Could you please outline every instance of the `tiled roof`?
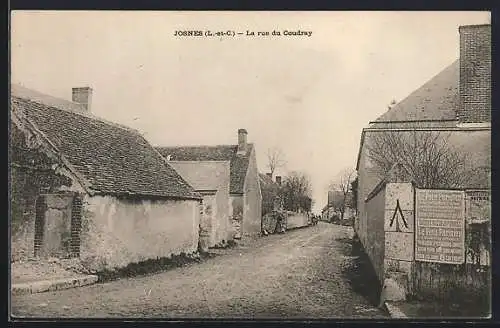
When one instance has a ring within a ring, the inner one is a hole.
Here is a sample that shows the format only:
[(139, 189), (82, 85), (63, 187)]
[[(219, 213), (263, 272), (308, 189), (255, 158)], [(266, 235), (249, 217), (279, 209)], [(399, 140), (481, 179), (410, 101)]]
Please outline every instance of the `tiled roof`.
[(247, 150), (246, 154), (240, 155), (237, 154), (238, 145), (200, 146), (163, 147), (155, 147), (164, 157), (173, 161), (230, 161), (230, 193), (243, 193), (244, 189), (244, 183), (249, 163), (251, 153), (253, 148), (253, 144), (247, 144)]
[(259, 173), (259, 177), (261, 185), (271, 185), (276, 183), (272, 180), (272, 178), (263, 173)]
[(375, 122), (398, 121), (445, 120), (452, 120), (456, 119), (456, 115), (455, 111), (459, 109), (459, 60), (456, 61), (447, 67), (434, 77), (378, 118)]
[(75, 112), (12, 95), (11, 100), (12, 110), (21, 114), (36, 126), (57, 149), (62, 156), (90, 183), (89, 188), (97, 193), (116, 195), (135, 195), (180, 198), (192, 198), (199, 199), (200, 197), (181, 177), (173, 168), (166, 164), (161, 155), (136, 131), (105, 122), (93, 117)]
[(31, 100), (35, 102), (49, 106), (53, 106), (59, 108), (67, 109), (68, 110), (79, 111), (83, 110), (82, 104), (74, 102), (44, 94), (35, 90), (33, 90), (17, 84), (11, 84), (11, 94), (17, 97)]

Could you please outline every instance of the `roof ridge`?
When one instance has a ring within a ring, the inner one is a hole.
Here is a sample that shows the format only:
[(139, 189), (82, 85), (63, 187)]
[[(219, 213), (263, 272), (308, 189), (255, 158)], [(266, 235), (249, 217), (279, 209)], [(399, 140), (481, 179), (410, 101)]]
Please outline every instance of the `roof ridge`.
[(459, 30), (463, 28), (464, 28), (479, 27), (477, 28), (489, 26), (491, 27), (491, 23), (485, 23), (481, 24), (468, 24), (459, 26)]
[(13, 111), (11, 116), (18, 120), (25, 121), (25, 127), (40, 138), (43, 142), (47, 144), (49, 151), (53, 152), (58, 159), (75, 178), (84, 190), (91, 195), (93, 195), (92, 185), (70, 162), (66, 157), (60, 150), (50, 139), (45, 133), (40, 130), (34, 122), (27, 117), (21, 117), (17, 111)]
[[(201, 145), (191, 145), (171, 146), (153, 146), (153, 147), (158, 149), (165, 148), (187, 148), (206, 147), (210, 148), (221, 147), (235, 147), (239, 146), (236, 144), (227, 144), (207, 145), (203, 145), (199, 144)], [(247, 145), (254, 145), (254, 143), (247, 143)]]
[[(91, 112), (86, 112), (73, 110), (68, 108), (62, 108), (59, 106), (42, 102), (42, 101), (31, 98), (28, 96), (17, 95), (13, 95), (11, 90), (11, 98), (16, 98), (35, 103), (48, 107), (76, 114), (108, 124), (127, 130), (135, 132), (142, 135), (138, 130), (115, 122), (110, 121), (96, 115)], [(54, 99), (63, 101), (71, 104), (80, 106), (81, 104), (61, 98), (52, 96), (44, 93), (21, 86), (23, 88), (32, 91), (36, 92), (44, 96), (50, 97)]]
[[(397, 111), (404, 102), (411, 99), (420, 93), (422, 90), (424, 88), (433, 82), (438, 78), (442, 76), (442, 74), (446, 72), (455, 66), (460, 64), (459, 63), (460, 58), (456, 58), (453, 62), (447, 65), (438, 72), (421, 84), (400, 101), (395, 104), (392, 108), (390, 108), (380, 115), (374, 120), (369, 122), (380, 122), (380, 119), (384, 117), (388, 114)], [(399, 122), (399, 120), (391, 120), (391, 122)], [(405, 121), (413, 121), (408, 119)], [(434, 120), (427, 120), (430, 121), (436, 121)], [(388, 120), (383, 120), (386, 121)]]
[[(72, 168), (83, 177), (84, 183), (77, 179), (84, 187), (88, 184), (88, 193), (93, 194), (137, 195), (197, 199), (202, 198), (193, 189), (191, 185), (180, 176), (175, 170), (142, 135), (131, 129), (124, 129), (113, 124), (105, 123), (85, 115), (71, 115), (57, 107), (22, 98), (12, 97), (12, 118), (22, 115), (25, 122), (30, 123), (30, 127), (38, 131), (37, 135), (43, 139), (65, 164), (65, 158), (69, 164), (65, 166), (73, 173)], [(107, 144), (108, 136), (115, 134), (113, 141)], [(64, 129), (66, 126), (75, 126), (79, 128)], [(78, 142), (80, 146), (74, 146)]]
[(187, 148), (204, 147), (234, 147), (238, 145), (236, 144), (225, 144), (211, 145), (194, 144), (192, 145), (171, 146), (153, 146), (156, 148)]
[[(198, 196), (196, 197), (200, 196), (197, 191), (193, 188), (189, 182), (185, 179), (176, 171), (165, 157), (153, 146), (148, 143), (155, 154), (161, 158), (162, 162), (167, 166), (173, 170), (177, 175), (175, 178), (176, 180), (180, 180), (181, 184), (185, 184), (193, 195)], [(140, 136), (144, 139), (145, 139), (142, 135)]]

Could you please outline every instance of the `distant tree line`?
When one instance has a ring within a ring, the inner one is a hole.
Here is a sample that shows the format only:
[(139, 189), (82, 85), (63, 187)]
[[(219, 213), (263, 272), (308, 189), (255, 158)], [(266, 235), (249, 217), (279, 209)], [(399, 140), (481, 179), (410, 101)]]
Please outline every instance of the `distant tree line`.
[(292, 211), (296, 212), (300, 210), (305, 212), (311, 211), (312, 204), (312, 200), (311, 196), (312, 192), (312, 188), (310, 179), (305, 173), (294, 171), (285, 177), (281, 192), (282, 192), (284, 202), (284, 206), (286, 210)]
[[(263, 215), (272, 212), (275, 207), (276, 202), (280, 202), (284, 210), (298, 212), (296, 211), (310, 212), (313, 204), (312, 197), (312, 188), (311, 181), (308, 175), (303, 172), (297, 171), (292, 171), (284, 177), (280, 186), (275, 183), (267, 184), (262, 188), (262, 192), (263, 204), (262, 202)], [(276, 170), (286, 166), (286, 162), (284, 154), (280, 148), (274, 147), (267, 150), (267, 165), (272, 179)]]

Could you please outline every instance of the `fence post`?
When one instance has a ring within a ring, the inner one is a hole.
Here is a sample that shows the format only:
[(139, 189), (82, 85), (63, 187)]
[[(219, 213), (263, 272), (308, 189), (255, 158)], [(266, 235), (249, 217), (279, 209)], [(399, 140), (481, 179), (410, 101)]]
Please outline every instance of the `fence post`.
[(385, 192), (384, 229), (385, 236), (384, 269), (384, 288), (381, 297), (388, 301), (390, 292), (386, 290), (389, 285), (393, 286), (401, 292), (394, 292), (399, 295), (403, 294), (405, 298), (412, 293), (413, 289), (414, 235), (415, 230), (414, 223), (414, 188), (412, 183), (408, 182), (393, 182), (387, 184)]

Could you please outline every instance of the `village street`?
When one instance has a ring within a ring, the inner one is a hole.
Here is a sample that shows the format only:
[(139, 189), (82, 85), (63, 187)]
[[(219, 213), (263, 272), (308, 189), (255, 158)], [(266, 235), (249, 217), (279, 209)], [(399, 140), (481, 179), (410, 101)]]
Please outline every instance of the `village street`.
[(219, 256), (162, 273), (55, 292), (18, 296), (13, 296), (11, 303), (13, 317), (104, 317), (185, 318), (189, 317), (236, 318), (382, 318), (386, 315), (363, 296), (353, 291), (346, 267), (350, 261), (350, 244), (347, 240), (352, 232), (351, 228), (321, 222), (315, 226), (288, 231), (284, 234), (267, 236), (248, 241), (234, 248), (219, 251)]

